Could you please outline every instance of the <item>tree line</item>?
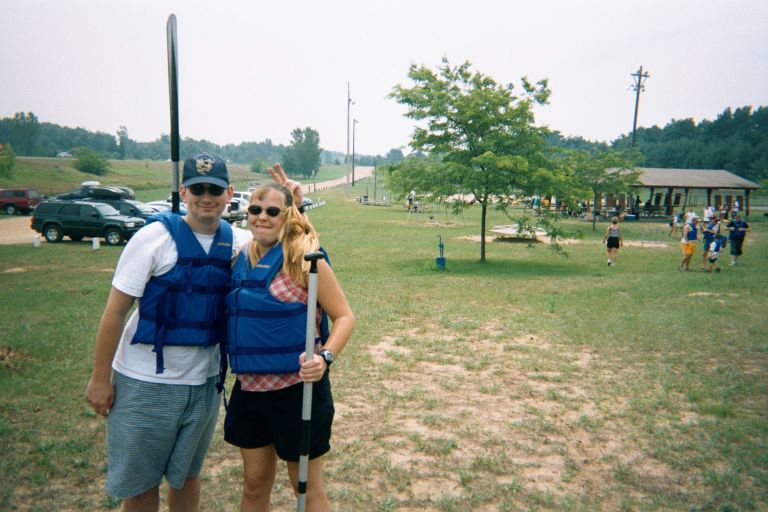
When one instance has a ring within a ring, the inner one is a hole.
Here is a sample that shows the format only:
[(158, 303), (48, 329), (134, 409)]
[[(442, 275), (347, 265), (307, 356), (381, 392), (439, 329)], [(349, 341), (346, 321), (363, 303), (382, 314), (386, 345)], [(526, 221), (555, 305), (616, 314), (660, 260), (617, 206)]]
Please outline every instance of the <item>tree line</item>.
[[(10, 145), (17, 156), (53, 157), (65, 152), (73, 155), (81, 148), (86, 148), (105, 158), (122, 160), (129, 159), (166, 160), (170, 154), (170, 137), (166, 133), (151, 142), (141, 142), (131, 139), (127, 128), (121, 125), (115, 135), (102, 132), (94, 132), (81, 128), (71, 128), (40, 121), (33, 112), (18, 112), (12, 117), (0, 119), (0, 144)], [(319, 132), (309, 127), (295, 129), (291, 134), (291, 141), (288, 145), (274, 144), (270, 138), (260, 142), (248, 141), (237, 144), (219, 145), (210, 141), (185, 138), (180, 141), (180, 153), (186, 155), (207, 152), (214, 153), (231, 162), (251, 165), (254, 170), (279, 161), (297, 174), (307, 177), (313, 176), (321, 164), (339, 164), (344, 162), (344, 153), (321, 149)], [(403, 156), (401, 149), (393, 149), (386, 156), (372, 155), (357, 155), (355, 160), (358, 165), (373, 165), (377, 162), (402, 160)]]

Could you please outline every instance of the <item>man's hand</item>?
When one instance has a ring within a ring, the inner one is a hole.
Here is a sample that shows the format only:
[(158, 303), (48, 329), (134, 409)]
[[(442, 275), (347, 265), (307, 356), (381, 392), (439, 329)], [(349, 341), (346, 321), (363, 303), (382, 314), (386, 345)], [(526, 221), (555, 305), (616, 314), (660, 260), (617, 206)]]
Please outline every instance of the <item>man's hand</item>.
[(95, 412), (103, 416), (107, 416), (112, 406), (114, 399), (114, 388), (110, 381), (102, 382), (98, 382), (93, 379), (91, 379), (88, 384), (86, 394), (87, 401), (92, 407)]

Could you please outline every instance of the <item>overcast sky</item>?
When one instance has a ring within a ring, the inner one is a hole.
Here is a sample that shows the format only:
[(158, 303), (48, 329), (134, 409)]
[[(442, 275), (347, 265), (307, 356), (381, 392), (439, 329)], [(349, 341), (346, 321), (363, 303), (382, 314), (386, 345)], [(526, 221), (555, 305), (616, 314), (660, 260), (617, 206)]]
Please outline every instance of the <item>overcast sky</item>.
[(114, 134), (124, 124), (133, 140), (150, 141), (170, 131), (165, 21), (172, 12), (178, 17), (180, 135), (222, 144), (270, 139), (275, 143), (289, 143), (291, 129), (310, 126), (319, 132), (323, 148), (345, 153), (347, 145), (347, 82), (352, 90), (352, 117), (358, 119), (354, 142), (358, 154), (381, 154), (409, 143), (413, 123), (402, 116), (405, 109), (386, 96), (396, 84), (408, 85), (407, 72), (411, 63), (436, 67), (445, 56), (455, 65), (468, 59), (476, 70), (502, 83), (519, 84), (519, 77), (548, 78), (552, 92), (549, 104), (537, 110), (537, 122), (568, 135), (608, 141), (631, 131), (635, 97), (630, 74), (642, 66), (650, 75), (640, 101), (638, 126), (664, 126), (670, 119), (712, 119), (727, 107), (768, 105), (768, 0), (470, 0), (317, 0), (313, 1), (201, 0), (0, 0), (0, 118), (18, 111), (33, 111), (41, 121)]

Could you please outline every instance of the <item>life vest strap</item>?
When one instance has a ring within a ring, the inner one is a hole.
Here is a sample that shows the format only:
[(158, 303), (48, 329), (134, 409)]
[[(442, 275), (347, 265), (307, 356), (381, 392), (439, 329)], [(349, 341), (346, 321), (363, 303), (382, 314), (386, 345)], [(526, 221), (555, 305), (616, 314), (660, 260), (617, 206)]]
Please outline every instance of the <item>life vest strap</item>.
[(237, 279), (232, 281), (231, 286), (233, 288), (257, 288), (262, 289), (266, 287), (267, 283), (265, 279)]
[(304, 343), (301, 343), (292, 345), (276, 347), (255, 347), (251, 346), (245, 347), (240, 346), (236, 347), (228, 347), (228, 352), (233, 355), (271, 355), (282, 354), (299, 353), (304, 352), (305, 347)]
[(231, 262), (216, 258), (210, 257), (200, 258), (202, 257), (177, 257), (177, 263), (183, 265), (190, 265), (194, 267), (208, 266), (214, 266), (227, 269), (228, 271), (231, 267)]
[(230, 316), (236, 316), (258, 318), (292, 318), (306, 313), (304, 309), (297, 308), (293, 310), (254, 310), (241, 308), (237, 308), (232, 306), (228, 306), (225, 311), (225, 315)]
[(186, 284), (180, 284), (175, 281), (156, 277), (154, 281), (165, 287), (167, 291), (176, 292), (207, 294), (222, 294), (228, 292), (230, 289), (229, 285), (200, 285), (188, 283)]
[[(201, 330), (208, 330), (217, 328), (222, 319), (211, 321), (199, 321), (174, 318), (163, 318), (161, 323), (164, 328), (168, 329), (185, 328)], [(153, 322), (157, 322), (159, 318), (156, 315), (140, 312), (140, 318)]]

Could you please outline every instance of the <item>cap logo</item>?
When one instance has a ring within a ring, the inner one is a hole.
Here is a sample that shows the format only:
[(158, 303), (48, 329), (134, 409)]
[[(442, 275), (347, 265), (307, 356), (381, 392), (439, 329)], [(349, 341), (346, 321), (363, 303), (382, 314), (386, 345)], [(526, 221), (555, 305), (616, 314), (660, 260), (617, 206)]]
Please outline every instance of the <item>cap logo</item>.
[(212, 170), (214, 165), (214, 161), (210, 159), (196, 159), (196, 168), (198, 173), (203, 175), (207, 175)]

